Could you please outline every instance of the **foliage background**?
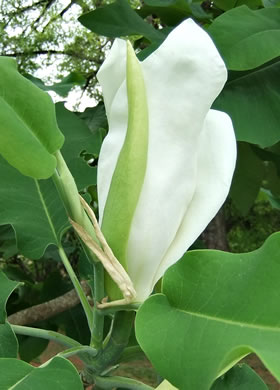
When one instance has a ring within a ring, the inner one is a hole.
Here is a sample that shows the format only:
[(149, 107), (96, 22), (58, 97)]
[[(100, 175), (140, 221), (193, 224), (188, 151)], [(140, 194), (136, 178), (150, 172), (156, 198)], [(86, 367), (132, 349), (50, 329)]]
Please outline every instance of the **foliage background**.
[[(229, 80), (222, 95), (216, 100), (215, 107), (226, 110), (231, 107), (237, 130), (239, 143), (237, 167), (228, 201), (218, 215), (195, 244), (194, 248), (215, 248), (236, 253), (252, 251), (260, 247), (271, 233), (279, 231), (280, 214), (279, 143), (279, 115), (274, 107), (279, 107), (279, 61), (280, 49), (275, 43), (279, 37), (280, 25), (279, 12), (280, 2), (276, 0), (246, 0), (184, 1), (161, 0), (129, 1), (132, 8), (136, 10), (139, 17), (145, 19), (145, 25), (127, 22), (132, 15), (125, 5), (119, 16), (116, 33), (111, 24), (112, 8), (105, 8), (114, 1), (90, 0), (63, 1), (57, 0), (46, 0), (32, 1), (18, 0), (1, 2), (0, 51), (2, 55), (16, 58), (21, 72), (43, 88), (51, 90), (63, 99), (70, 98), (75, 109), (80, 109), (83, 100), (96, 107), (72, 115), (85, 123), (89, 132), (93, 135), (93, 145), (89, 153), (86, 138), (78, 147), (76, 153), (95, 173), (100, 146), (107, 130), (105, 111), (96, 78), (96, 74), (115, 36), (130, 36), (142, 57), (160, 43), (160, 34), (164, 37), (173, 27), (189, 15), (208, 29), (229, 67)], [(24, 282), (12, 296), (7, 307), (8, 313), (12, 314), (22, 309), (51, 300), (70, 290), (71, 285), (53, 246), (48, 247), (43, 256), (35, 260), (22, 255), (18, 249), (14, 231), (9, 224), (0, 225), (0, 266), (9, 278)], [(81, 308), (74, 307), (69, 310), (36, 323), (49, 329), (62, 330), (68, 335), (86, 343), (89, 336)], [(87, 278), (91, 271), (82, 255), (74, 233), (70, 231), (63, 237), (64, 245), (75, 269), (82, 278)], [(37, 358), (47, 346), (47, 341), (20, 337), (20, 354), (22, 359), (29, 362)], [(244, 27), (244, 33), (252, 38), (247, 47), (238, 49), (239, 41), (233, 42), (229, 36), (223, 42), (222, 31), (234, 25), (237, 20), (243, 22), (236, 29)], [(80, 186), (97, 211), (96, 180)], [(268, 24), (261, 27), (257, 18), (251, 31), (246, 18), (261, 10), (266, 12)], [(89, 22), (86, 16), (78, 22), (76, 17), (93, 10), (101, 10), (99, 14)], [(252, 99), (255, 84), (260, 86), (260, 100)], [(252, 117), (260, 110), (263, 119), (261, 123)], [(222, 15), (228, 15), (228, 19), (224, 18), (220, 26), (214, 20)], [(248, 65), (248, 50), (252, 52), (253, 64)], [(241, 88), (238, 80), (246, 80), (245, 87)], [(249, 104), (243, 109), (242, 96)], [(257, 130), (253, 135), (250, 130), (253, 126)], [(230, 50), (235, 44), (234, 57)], [(90, 25), (91, 31), (82, 25)], [(275, 37), (271, 32), (274, 25)], [(265, 44), (258, 46), (262, 39)], [(246, 110), (251, 110), (248, 118)], [(62, 117), (69, 114), (61, 112)], [(259, 35), (255, 36), (254, 28)], [(38, 76), (42, 81), (33, 78)], [(119, 6), (125, 2), (119, 1)], [(69, 155), (75, 151), (69, 150)]]

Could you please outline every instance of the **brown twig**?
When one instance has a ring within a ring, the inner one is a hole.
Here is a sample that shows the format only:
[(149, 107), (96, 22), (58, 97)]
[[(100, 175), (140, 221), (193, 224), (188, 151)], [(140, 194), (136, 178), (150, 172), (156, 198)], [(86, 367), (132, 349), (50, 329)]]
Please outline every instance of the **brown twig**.
[(208, 249), (215, 249), (225, 251), (229, 251), (228, 241), (227, 240), (226, 227), (226, 223), (223, 211), (223, 209), (221, 209), (215, 217), (210, 223), (202, 235), (202, 237)]
[[(75, 290), (73, 289), (65, 294), (49, 301), (41, 304), (36, 305), (13, 314), (8, 317), (8, 322), (15, 325), (26, 325), (38, 322), (44, 320), (48, 319), (58, 314), (68, 310), (78, 305), (80, 302)], [(90, 288), (86, 282), (82, 280), (81, 284), (86, 294), (90, 294)]]

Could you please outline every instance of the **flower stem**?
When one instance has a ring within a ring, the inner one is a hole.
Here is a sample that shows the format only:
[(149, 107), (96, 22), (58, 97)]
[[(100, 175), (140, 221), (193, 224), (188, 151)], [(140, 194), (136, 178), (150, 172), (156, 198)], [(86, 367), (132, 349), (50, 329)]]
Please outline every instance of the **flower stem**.
[(96, 360), (92, 361), (92, 368), (97, 375), (101, 374), (110, 366), (115, 364), (118, 360), (128, 343), (129, 339), (135, 316), (135, 313), (130, 311), (120, 311), (115, 314), (113, 325), (110, 337), (107, 343), (101, 351)]
[(89, 303), (80, 283), (69, 261), (63, 248), (64, 247), (59, 247), (58, 250), (61, 259), (65, 267), (73, 285), (78, 295), (83, 308), (86, 315), (88, 324), (90, 329), (91, 330), (93, 326), (93, 320), (92, 309)]
[(99, 349), (102, 347), (103, 339), (104, 317), (103, 313), (97, 308), (97, 303), (101, 301), (104, 297), (104, 269), (101, 263), (94, 263), (94, 298), (93, 319), (93, 323), (91, 335), (91, 341), (90, 345), (95, 348)]
[(71, 348), (74, 347), (82, 347), (82, 345), (78, 342), (69, 337), (54, 331), (47, 330), (43, 329), (24, 326), (17, 325), (13, 325), (11, 324), (13, 331), (17, 334), (34, 337), (41, 338), (49, 340), (52, 340)]
[(57, 169), (52, 177), (56, 187), (58, 191), (68, 214), (74, 221), (83, 226), (86, 231), (91, 235), (93, 239), (97, 241), (94, 229), (92, 225), (90, 220), (84, 210), (82, 205), (80, 201), (78, 189), (76, 185), (75, 181), (64, 160), (62, 155), (59, 151), (55, 154), (57, 162)]
[(86, 354), (89, 356), (94, 357), (97, 355), (98, 351), (89, 346), (79, 346), (77, 347), (73, 347), (62, 352), (58, 353), (58, 356), (61, 356), (65, 358), (72, 357), (70, 356), (76, 355), (80, 356), (81, 355)]

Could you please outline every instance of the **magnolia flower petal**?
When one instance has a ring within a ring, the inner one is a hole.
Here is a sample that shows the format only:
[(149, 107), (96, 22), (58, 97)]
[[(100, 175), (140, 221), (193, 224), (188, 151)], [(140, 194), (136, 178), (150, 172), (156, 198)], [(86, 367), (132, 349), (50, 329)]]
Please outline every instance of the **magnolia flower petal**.
[[(129, 239), (131, 225), (142, 188), (145, 175), (147, 162), (148, 142), (149, 119), (146, 95), (146, 89), (143, 77), (141, 66), (129, 41), (127, 47), (127, 80), (126, 80), (128, 103), (128, 120), (126, 136), (116, 164), (105, 206), (102, 223), (102, 231), (120, 263), (126, 268), (126, 255), (127, 243)], [(108, 277), (105, 281), (106, 290), (110, 298), (120, 298), (119, 291)]]
[[(225, 66), (211, 39), (203, 29), (202, 29), (189, 18), (172, 31), (162, 45), (141, 64), (145, 82), (149, 111), (149, 139), (147, 169), (142, 189), (132, 222), (127, 249), (127, 269), (138, 293), (138, 299), (145, 299), (149, 294), (162, 261), (172, 243), (183, 220), (196, 188), (198, 151), (200, 136), (206, 116), (214, 100), (221, 90), (226, 80), (227, 74)], [(110, 73), (110, 66), (104, 67), (101, 81), (105, 86), (104, 91), (110, 131), (103, 144), (99, 160), (98, 179), (100, 214), (101, 220), (111, 181), (126, 134), (127, 124), (127, 97), (125, 84), (118, 75), (119, 89), (112, 93), (109, 90), (110, 80), (115, 79)], [(114, 61), (121, 62), (122, 58), (114, 52)], [(149, 286), (142, 292), (142, 284)]]
[(145, 60), (142, 65), (146, 86), (149, 111), (149, 143), (147, 169), (143, 187), (135, 213), (131, 228), (127, 251), (127, 258), (128, 272), (138, 293), (151, 277), (153, 278), (167, 250), (171, 244), (181, 224), (196, 187), (197, 173), (197, 155), (200, 136), (205, 118), (214, 100), (221, 90), (226, 80), (227, 73), (223, 62), (209, 36), (190, 19), (183, 23), (172, 32), (158, 50)]
[[(105, 205), (110, 186), (111, 181), (120, 151), (122, 147), (126, 133), (128, 116), (127, 97), (125, 81), (126, 77), (126, 56), (127, 48), (126, 41), (119, 39), (115, 39), (114, 43), (109, 53), (101, 67), (97, 75), (98, 80), (102, 88), (107, 117), (110, 130), (110, 136), (107, 136), (102, 145), (98, 165), (98, 182), (99, 212), (101, 222)], [(113, 101), (115, 107), (111, 110)]]
[(218, 211), (224, 202), (228, 194), (236, 162), (236, 142), (233, 127), (230, 117), (225, 113), (213, 110), (210, 110), (206, 118), (202, 134), (200, 138), (199, 149), (197, 179), (196, 188), (191, 202), (185, 214), (180, 227), (172, 243), (166, 253), (153, 278), (147, 284), (147, 278), (137, 279), (136, 287), (139, 299), (145, 299), (151, 292), (156, 282), (161, 278), (165, 271), (181, 257), (203, 231)]
[(126, 56), (127, 48), (126, 41), (119, 39), (115, 39), (115, 40), (108, 55), (97, 73), (97, 77), (102, 87), (103, 94), (107, 117), (109, 120), (111, 109), (112, 103), (119, 88), (126, 78)]

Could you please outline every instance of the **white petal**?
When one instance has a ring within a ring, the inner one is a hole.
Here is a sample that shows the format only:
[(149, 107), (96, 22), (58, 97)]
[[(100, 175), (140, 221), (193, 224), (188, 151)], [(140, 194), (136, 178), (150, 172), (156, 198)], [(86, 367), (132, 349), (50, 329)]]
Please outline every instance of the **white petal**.
[(200, 138), (199, 147), (198, 169), (197, 176), (198, 180), (193, 198), (189, 206), (176, 236), (163, 259), (151, 284), (150, 289), (160, 279), (166, 270), (180, 258), (196, 239), (204, 230), (208, 224), (216, 214), (224, 202), (228, 194), (235, 166), (236, 158), (236, 142), (232, 123), (230, 117), (225, 113), (213, 110), (210, 110), (206, 118), (203, 131)]
[(97, 74), (97, 79), (101, 85), (103, 94), (107, 117), (110, 117), (111, 106), (117, 92), (124, 81), (126, 77), (126, 42), (121, 39), (115, 39), (115, 40), (108, 55), (99, 70)]
[[(171, 32), (162, 45), (142, 63), (142, 67), (147, 91), (149, 114), (149, 145), (147, 170), (142, 191), (132, 224), (128, 245), (127, 256), (128, 271), (137, 291), (139, 299), (145, 299), (151, 291), (155, 278), (161, 271), (159, 267), (181, 225), (196, 188), (198, 145), (205, 118), (210, 107), (226, 81), (227, 72), (224, 64), (209, 36), (189, 18)], [(127, 125), (127, 100), (125, 82), (123, 82), (119, 89), (107, 98), (106, 104), (109, 108), (109, 133), (103, 144), (99, 161), (98, 180), (100, 212), (101, 219), (114, 169), (125, 137)], [(174, 260), (166, 260), (166, 264), (178, 260), (179, 256)], [(104, 77), (110, 78), (106, 70)]]
[(192, 244), (196, 239), (204, 230), (219, 210), (228, 195), (236, 162), (236, 142), (233, 127), (230, 117), (226, 114), (220, 111), (210, 110), (206, 118), (203, 132), (201, 136), (200, 143), (198, 165), (198, 180), (194, 195), (174, 241), (168, 250), (156, 274), (154, 283), (163, 275), (166, 269), (176, 262)]
[(196, 184), (196, 176), (198, 144), (206, 114), (225, 83), (227, 73), (223, 62), (209, 36), (190, 19), (183, 23), (171, 33), (161, 47), (143, 62), (143, 71), (146, 84), (149, 110), (149, 144), (147, 169), (143, 187), (131, 227), (127, 256), (128, 271), (138, 295), (138, 299), (145, 299), (152, 290), (154, 277), (165, 254), (172, 242), (181, 224), (194, 192)]

